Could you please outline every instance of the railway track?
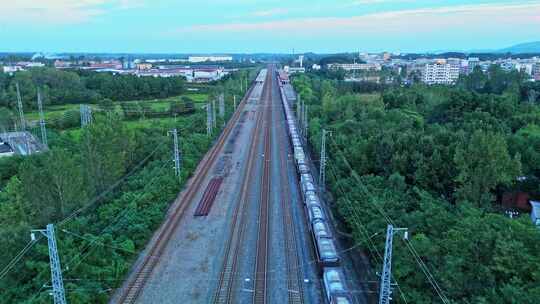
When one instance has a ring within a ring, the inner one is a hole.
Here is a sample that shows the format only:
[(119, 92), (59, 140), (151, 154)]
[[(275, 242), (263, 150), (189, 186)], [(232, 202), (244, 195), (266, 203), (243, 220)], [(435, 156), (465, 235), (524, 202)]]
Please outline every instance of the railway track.
[[(296, 240), (296, 233), (293, 222), (292, 216), (290, 195), (289, 180), (287, 173), (287, 159), (280, 150), (279, 157), (281, 180), (280, 194), (281, 196), (281, 206), (284, 216), (283, 220), (284, 224), (285, 251), (288, 294), (288, 303), (293, 304), (297, 304), (304, 303), (303, 284), (303, 277), (302, 270), (300, 266), (300, 260)], [(278, 135), (286, 138), (285, 122), (279, 120), (277, 121)], [(286, 142), (284, 146), (287, 147), (288, 143)], [(282, 109), (281, 103), (279, 108)]]
[(271, 177), (270, 172), (271, 168), (270, 163), (272, 156), (272, 112), (272, 91), (273, 69), (268, 69), (267, 84), (264, 96), (265, 102), (263, 106), (266, 109), (265, 118), (264, 153), (263, 174), (261, 178), (261, 191), (260, 195), (259, 222), (257, 242), (257, 251), (255, 263), (255, 284), (253, 296), (253, 303), (258, 304), (262, 304), (267, 303), (267, 276), (268, 256), (269, 234), (269, 213)]
[(166, 246), (172, 235), (178, 226), (181, 218), (199, 190), (210, 169), (223, 148), (227, 138), (236, 124), (248, 99), (252, 92), (254, 86), (251, 86), (242, 100), (237, 109), (225, 127), (218, 140), (201, 162), (198, 167), (196, 174), (188, 187), (179, 204), (174, 204), (174, 209), (170, 210), (166, 220), (159, 229), (157, 237), (151, 241), (150, 245), (143, 259), (132, 275), (128, 279), (127, 285), (120, 294), (118, 303), (130, 304), (136, 301), (160, 259)]
[(257, 150), (263, 121), (263, 113), (258, 112), (255, 126), (251, 143), (246, 167), (247, 171), (243, 178), (241, 193), (238, 201), (233, 211), (232, 220), (232, 227), (229, 236), (226, 241), (224, 249), (224, 260), (218, 283), (214, 296), (213, 303), (217, 304), (226, 303), (235, 303), (233, 290), (235, 281), (235, 275), (239, 257), (239, 253), (245, 233), (246, 225), (246, 216), (244, 216), (244, 212), (249, 202), (248, 197), (248, 193), (252, 171), (254, 167), (254, 162), (258, 156)]

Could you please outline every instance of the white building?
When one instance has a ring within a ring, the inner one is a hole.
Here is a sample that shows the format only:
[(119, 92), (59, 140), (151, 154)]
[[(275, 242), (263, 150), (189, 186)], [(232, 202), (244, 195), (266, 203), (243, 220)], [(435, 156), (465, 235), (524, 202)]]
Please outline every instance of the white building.
[(305, 73), (306, 69), (303, 67), (296, 67), (284, 66), (284, 68), (283, 70), (289, 75), (296, 73)]
[(189, 62), (193, 63), (212, 62), (224, 62), (231, 61), (233, 60), (232, 56), (189, 56), (188, 59)]
[(327, 65), (328, 70), (329, 69), (342, 69), (346, 71), (355, 71), (353, 70), (359, 71), (363, 70), (364, 71), (380, 71), (382, 68), (380, 64), (374, 63), (351, 63), (343, 64), (333, 63)]
[(19, 71), (24, 71), (24, 69), (20, 66), (3, 66), (3, 72), (6, 73), (13, 73)]
[(540, 227), (540, 202), (536, 201), (530, 201), (531, 207), (532, 207), (531, 214), (532, 223), (538, 227)]
[(535, 81), (540, 81), (540, 63), (535, 63), (532, 67), (532, 77), (533, 77)]
[(11, 146), (7, 143), (0, 140), (0, 158), (4, 157), (8, 157), (14, 155), (14, 151)]
[(457, 81), (459, 77), (461, 64), (459, 60), (443, 60), (438, 60), (434, 63), (425, 65), (422, 74), (422, 81), (427, 84), (431, 85), (432, 84), (453, 84)]

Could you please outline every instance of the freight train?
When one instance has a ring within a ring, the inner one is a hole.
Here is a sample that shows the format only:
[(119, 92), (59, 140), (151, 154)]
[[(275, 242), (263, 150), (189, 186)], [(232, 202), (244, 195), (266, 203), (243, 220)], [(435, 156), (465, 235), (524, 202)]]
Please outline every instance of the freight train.
[(302, 141), (299, 135), (296, 120), (292, 111), (288, 100), (285, 94), (283, 85), (288, 83), (288, 78), (283, 79), (285, 73), (278, 73), (277, 75), (284, 110), (288, 127), (289, 138), (294, 152), (294, 158), (299, 179), (298, 181), (300, 186), (305, 213), (313, 243), (314, 251), (317, 259), (317, 263), (322, 275), (322, 282), (324, 287), (326, 302), (332, 304), (346, 304), (353, 303), (351, 294), (348, 289), (346, 282), (345, 275), (335, 244), (336, 239), (333, 234), (329, 224), (328, 218), (321, 203), (306, 157)]

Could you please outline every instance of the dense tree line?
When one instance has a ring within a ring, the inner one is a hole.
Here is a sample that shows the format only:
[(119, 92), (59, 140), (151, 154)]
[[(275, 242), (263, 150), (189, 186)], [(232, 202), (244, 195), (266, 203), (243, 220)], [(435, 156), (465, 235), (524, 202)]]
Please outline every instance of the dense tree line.
[[(321, 128), (333, 131), (329, 144), (329, 184), (336, 208), (355, 238), (370, 256), (374, 270), (381, 269), (377, 251), (383, 254), (387, 215), (397, 226), (408, 227), (412, 236), (410, 241), (452, 303), (537, 303), (540, 295), (540, 233), (532, 224), (527, 212), (512, 220), (505, 215), (497, 198), (507, 191), (528, 191), (532, 197), (540, 198), (540, 103), (522, 92), (534, 89), (517, 74), (492, 70), (478, 82), (473, 74), (456, 87), (420, 86), (388, 88), (378, 97), (353, 93), (351, 89), (311, 75), (295, 77), (293, 85), (308, 104), (311, 118), (309, 122), (310, 142), (315, 151), (320, 150)], [(396, 239), (394, 254), (394, 274), (408, 303), (440, 303), (439, 298), (412, 256), (405, 243)], [(396, 289), (393, 296), (397, 303), (406, 303)]]
[[(95, 111), (92, 123), (80, 130), (49, 129), (49, 141), (50, 151), (25, 157), (0, 158), (0, 242), (4, 243), (0, 248), (0, 271), (19, 253), (30, 240), (30, 229), (42, 228), (49, 223), (56, 223), (56, 236), (63, 269), (64, 282), (69, 303), (106, 303), (113, 292), (122, 282), (138, 254), (161, 222), (169, 205), (176, 197), (183, 184), (193, 172), (214, 139), (206, 136), (206, 112), (190, 109), (188, 114), (172, 119), (154, 120), (145, 127), (129, 127), (121, 111)], [(1, 303), (50, 303), (50, 276), (47, 243), (41, 238), (6, 275), (0, 274)], [(226, 119), (232, 115), (232, 94), (242, 95), (245, 91), (245, 86), (240, 90), (239, 82), (252, 75), (254, 71), (241, 71), (211, 86), (212, 92), (220, 93), (226, 90)], [(181, 179), (177, 178), (171, 168), (171, 139), (166, 133), (173, 128), (177, 128), (181, 137), (182, 164)], [(171, 103), (169, 113), (184, 113), (192, 100), (184, 99)], [(68, 111), (69, 120), (78, 121), (78, 113), (70, 116)], [(111, 100), (99, 104), (105, 110)], [(219, 117), (217, 125), (221, 127), (224, 121)]]
[(110, 73), (102, 73), (80, 70), (73, 71), (67, 70), (59, 70), (52, 68), (34, 68), (27, 71), (18, 72), (11, 76), (0, 72), (0, 106), (15, 108), (17, 99), (15, 84), (19, 83), (22, 98), (25, 108), (36, 108), (37, 92), (38, 85), (42, 90), (44, 104), (54, 105), (72, 103), (96, 103), (106, 98), (116, 101), (122, 101), (139, 99), (160, 98), (179, 95), (184, 92), (184, 78), (180, 77), (161, 78), (147, 77), (139, 77), (132, 75), (114, 75)]
[[(170, 140), (165, 133), (174, 123), (158, 123), (151, 129), (127, 129), (119, 117), (99, 115), (92, 124), (84, 129), (78, 139), (63, 133), (52, 136), (51, 144), (54, 148), (49, 152), (26, 158), (8, 158), (0, 160), (1, 183), (0, 202), (0, 239), (5, 245), (0, 250), (1, 260), (8, 261), (16, 255), (29, 240), (29, 229), (40, 228), (51, 222), (57, 222), (57, 238), (64, 269), (64, 277), (70, 303), (106, 303), (111, 290), (118, 286), (141, 248), (160, 222), (169, 203), (176, 197), (179, 187), (178, 180), (170, 166)], [(2, 296), (0, 303), (49, 303), (51, 300), (47, 290), (39, 289), (50, 281), (46, 241), (40, 240), (1, 282)], [(183, 135), (182, 140), (183, 165), (182, 181), (187, 179), (212, 141), (204, 135), (205, 114), (201, 112), (190, 116), (180, 117), (175, 125)], [(128, 179), (109, 191), (126, 174)], [(75, 215), (72, 219), (64, 223), (71, 215)]]

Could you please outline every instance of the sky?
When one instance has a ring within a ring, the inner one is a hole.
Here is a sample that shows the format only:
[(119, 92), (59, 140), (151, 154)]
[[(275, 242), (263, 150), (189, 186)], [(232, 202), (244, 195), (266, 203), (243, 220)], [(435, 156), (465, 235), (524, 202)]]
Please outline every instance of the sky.
[(314, 52), (319, 53), (392, 51), (390, 52), (420, 52), (450, 50), (481, 50), (498, 49), (525, 42), (540, 41), (540, 0), (430, 0), (192, 0), (4, 0), (0, 17), (0, 51), (83, 52), (158, 53), (293, 53)]

